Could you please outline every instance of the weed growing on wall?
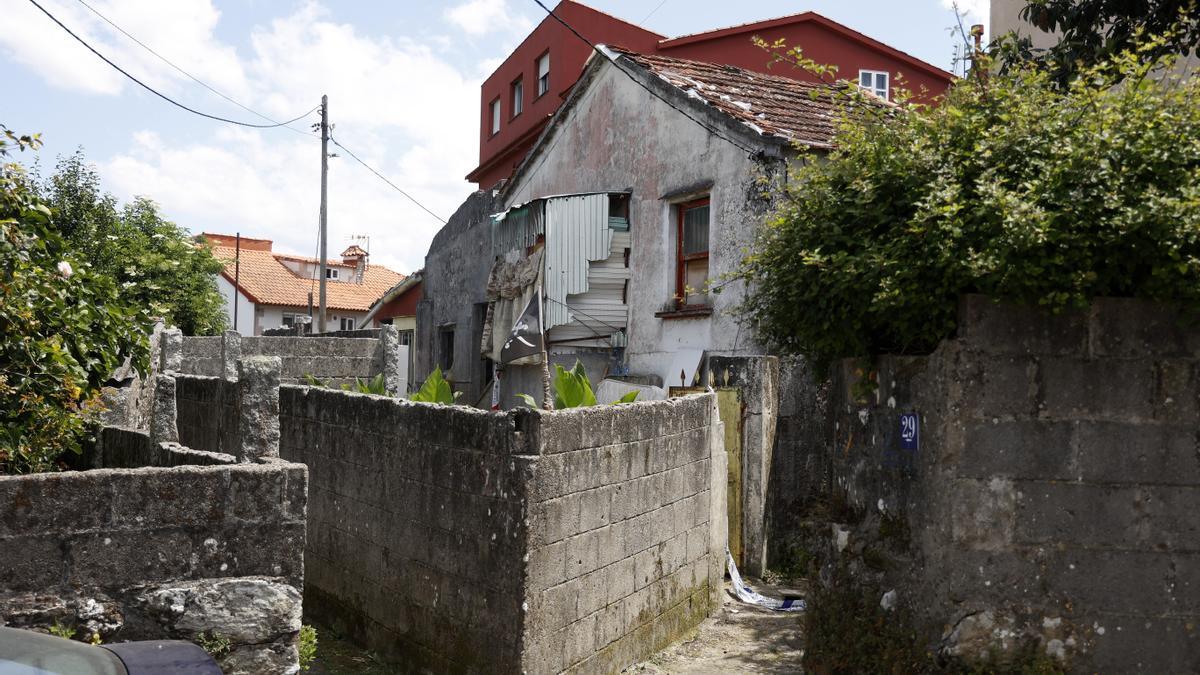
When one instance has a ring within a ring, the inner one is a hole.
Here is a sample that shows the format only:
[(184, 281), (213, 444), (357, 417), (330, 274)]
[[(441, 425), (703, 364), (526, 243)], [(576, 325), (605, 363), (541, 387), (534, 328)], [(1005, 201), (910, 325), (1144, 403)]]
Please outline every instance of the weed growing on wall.
[(299, 664), (301, 671), (307, 671), (315, 658), (317, 651), (318, 640), (316, 628), (312, 625), (304, 624), (301, 628), (299, 635), (299, 643), (298, 647), (299, 657)]
[(807, 355), (821, 368), (834, 359), (880, 353), (927, 353), (955, 332), (958, 297), (967, 292), (1058, 311), (1085, 306), (1097, 296), (1128, 296), (1179, 302), (1194, 310), (1200, 306), (1200, 78), (1159, 80), (1154, 74), (1170, 65), (1168, 57), (1143, 61), (1148, 46), (1113, 57), (1106, 68), (1086, 70), (1063, 88), (1047, 73), (1032, 68), (959, 82), (936, 109), (904, 104), (890, 114), (849, 116), (839, 125), (837, 147), (824, 158), (804, 154), (785, 187), (778, 211), (762, 228), (738, 275), (749, 283), (743, 310), (763, 339), (782, 353)]

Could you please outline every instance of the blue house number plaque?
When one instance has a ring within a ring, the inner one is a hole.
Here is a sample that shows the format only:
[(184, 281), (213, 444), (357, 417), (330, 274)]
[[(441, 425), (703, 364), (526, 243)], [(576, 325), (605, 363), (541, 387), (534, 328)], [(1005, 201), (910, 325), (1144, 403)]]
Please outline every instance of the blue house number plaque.
[(918, 451), (920, 440), (920, 428), (919, 415), (914, 412), (910, 413), (902, 413), (899, 418), (900, 430), (900, 449), (908, 451)]

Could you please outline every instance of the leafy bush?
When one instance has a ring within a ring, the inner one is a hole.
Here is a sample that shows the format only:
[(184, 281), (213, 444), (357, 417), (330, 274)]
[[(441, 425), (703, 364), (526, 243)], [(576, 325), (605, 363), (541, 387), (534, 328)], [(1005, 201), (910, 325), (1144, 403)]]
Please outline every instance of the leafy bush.
[(419, 390), (410, 396), (410, 400), (445, 405), (453, 405), (461, 393), (452, 390), (449, 382), (443, 378), (440, 367), (436, 367), (434, 371), (429, 375)]
[[(78, 452), (99, 407), (100, 386), (127, 356), (144, 372), (148, 356), (146, 312), (136, 310), (120, 297), (113, 281), (77, 259), (57, 230), (57, 214), (35, 196), (26, 175), (18, 164), (0, 163), (0, 302), (0, 473), (22, 473), (55, 469), (59, 458), (66, 452)], [(37, 146), (37, 138), (19, 137), (0, 125), (0, 157), (7, 156), (10, 143), (23, 149)]]
[(299, 643), (298, 647), (299, 655), (299, 666), (301, 671), (307, 671), (315, 658), (318, 644), (317, 632), (315, 627), (311, 625), (303, 624), (299, 633)]
[[(597, 401), (582, 363), (578, 359), (575, 365), (571, 370), (564, 369), (561, 365), (555, 364), (554, 391), (555, 389), (554, 409), (564, 409), (599, 405)], [(639, 393), (635, 390), (626, 393), (611, 405), (635, 402)], [(517, 395), (530, 407), (537, 408), (538, 404), (534, 398), (530, 395), (522, 393)]]
[(738, 273), (750, 288), (742, 308), (762, 338), (780, 351), (809, 355), (819, 366), (837, 358), (885, 352), (923, 353), (954, 333), (959, 294), (975, 293), (1055, 310), (1084, 306), (1096, 296), (1130, 296), (1175, 301), (1200, 309), (1200, 78), (1158, 84), (1148, 77), (1163, 61), (1141, 62), (1138, 54), (1126, 53), (1109, 69), (1125, 79), (1119, 87), (1099, 70), (1088, 71), (1062, 89), (1046, 73), (1031, 69), (958, 83), (937, 109), (904, 106), (892, 115), (858, 116), (840, 124), (837, 147), (824, 159), (808, 155), (786, 183), (778, 212), (763, 227)]

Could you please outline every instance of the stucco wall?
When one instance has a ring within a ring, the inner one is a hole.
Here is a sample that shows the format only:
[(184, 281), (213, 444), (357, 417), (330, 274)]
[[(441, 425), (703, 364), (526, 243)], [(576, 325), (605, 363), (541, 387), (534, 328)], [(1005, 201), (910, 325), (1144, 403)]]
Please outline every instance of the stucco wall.
[[(255, 304), (242, 293), (236, 293), (234, 285), (222, 275), (216, 275), (218, 288), (223, 300), (224, 308), (229, 327), (244, 335), (255, 335)], [(233, 300), (236, 294), (237, 300), (237, 325), (234, 326)]]
[[(730, 312), (744, 296), (741, 284), (732, 284), (712, 297), (713, 314), (708, 318), (664, 319), (655, 316), (674, 296), (675, 261), (673, 204), (707, 194), (711, 200), (710, 240), (710, 279), (734, 270), (743, 251), (771, 205), (756, 180), (764, 171), (773, 175), (781, 169), (782, 159), (761, 163), (652, 96), (609, 64), (596, 73), (542, 152), (535, 155), (504, 196), (505, 207), (539, 197), (565, 193), (632, 189), (630, 218), (632, 234), (629, 336), (626, 358), (630, 373), (659, 375), (666, 384), (679, 382), (679, 368), (672, 367), (670, 355), (685, 350), (706, 350), (711, 354), (762, 354), (749, 329), (740, 327)], [(723, 133), (742, 138), (745, 130), (714, 116), (705, 120), (724, 129)], [(681, 93), (658, 82), (649, 82), (670, 99)]]

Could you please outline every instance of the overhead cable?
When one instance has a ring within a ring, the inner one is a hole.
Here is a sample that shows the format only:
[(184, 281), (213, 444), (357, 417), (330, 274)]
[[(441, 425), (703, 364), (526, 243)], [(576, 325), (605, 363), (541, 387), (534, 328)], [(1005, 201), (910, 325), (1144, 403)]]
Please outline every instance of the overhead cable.
[(444, 224), (448, 223), (445, 219), (435, 213), (413, 197), (408, 193), (396, 185), (374, 168), (361, 159), (354, 153), (336, 140), (331, 134), (329, 140), (335, 145), (340, 148), (361, 165), (366, 168), (391, 187), (404, 196), (427, 213)]
[[(162, 55), (117, 24), (84, 0), (76, 0), (82, 5), (102, 20), (166, 64), (175, 70), (216, 95), (258, 117), (273, 123), (278, 123), (278, 121), (243, 104), (213, 87), (191, 74)], [(313, 132), (305, 132), (285, 125), (286, 128), (296, 133), (308, 136)]]
[(99, 52), (64, 24), (35, 0), (29, 1), (78, 42), (113, 68), (149, 92), (175, 106), (202, 117), (241, 126), (255, 128), (270, 128), (283, 127), (303, 119), (317, 110), (319, 105), (301, 115), (287, 121), (268, 124), (259, 124), (235, 120), (210, 114), (194, 109), (175, 100), (158, 91), (141, 81)]
[(718, 129), (706, 123), (669, 101), (622, 67), (611, 57), (580, 33), (562, 18), (549, 9), (541, 0), (532, 0), (549, 15), (587, 45), (594, 51), (610, 61), (621, 72), (633, 82), (662, 102), (717, 137), (752, 155), (756, 155), (757, 151), (721, 133)]

